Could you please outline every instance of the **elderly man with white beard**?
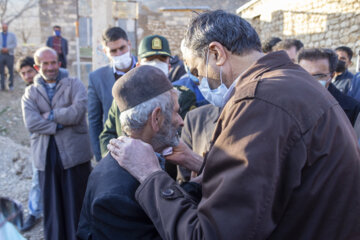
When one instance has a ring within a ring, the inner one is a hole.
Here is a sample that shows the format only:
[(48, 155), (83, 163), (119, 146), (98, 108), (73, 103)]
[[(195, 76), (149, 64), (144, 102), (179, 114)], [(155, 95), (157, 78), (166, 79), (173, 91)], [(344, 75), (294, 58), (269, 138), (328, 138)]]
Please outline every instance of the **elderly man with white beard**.
[[(105, 158), (103, 158), (90, 175), (79, 224), (78, 233), (79, 239), (126, 239), (161, 239), (155, 227), (135, 199), (135, 192), (140, 183), (120, 166), (109, 153)], [(123, 132), (128, 136), (135, 139), (139, 139), (151, 145), (158, 156), (160, 166), (164, 168), (165, 160), (160, 154), (165, 148), (178, 145), (179, 141), (178, 132), (183, 123), (182, 117), (178, 114), (179, 108), (177, 93), (166, 76), (160, 69), (150, 66), (141, 66), (131, 70), (116, 82), (112, 90), (113, 96), (121, 113), (120, 120)]]

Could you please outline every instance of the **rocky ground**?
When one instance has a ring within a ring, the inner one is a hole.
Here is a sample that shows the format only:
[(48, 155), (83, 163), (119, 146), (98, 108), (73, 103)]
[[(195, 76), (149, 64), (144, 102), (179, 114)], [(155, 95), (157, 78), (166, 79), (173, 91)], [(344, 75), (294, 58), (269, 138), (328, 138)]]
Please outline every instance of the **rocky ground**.
[[(14, 85), (15, 85), (14, 91), (0, 91), (0, 196), (3, 196), (18, 200), (22, 203), (24, 210), (24, 216), (26, 217), (28, 213), (27, 203), (29, 190), (31, 186), (31, 181), (32, 173), (31, 164), (30, 143), (29, 134), (25, 127), (22, 119), (21, 106), (21, 98), (24, 92), (25, 84), (17, 75)], [(30, 231), (23, 234), (24, 237), (30, 240), (43, 240), (43, 228), (42, 222)]]

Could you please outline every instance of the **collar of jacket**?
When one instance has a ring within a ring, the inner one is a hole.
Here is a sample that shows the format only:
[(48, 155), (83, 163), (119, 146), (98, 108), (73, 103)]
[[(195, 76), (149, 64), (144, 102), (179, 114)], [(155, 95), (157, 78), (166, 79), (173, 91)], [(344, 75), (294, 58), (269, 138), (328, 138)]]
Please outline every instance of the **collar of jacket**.
[[(290, 59), (285, 51), (278, 51), (267, 54), (252, 64), (241, 76), (235, 87), (237, 89), (243, 89), (240, 91), (235, 91), (235, 100), (243, 99), (248, 97), (253, 98), (255, 95), (256, 88), (259, 80), (264, 73), (282, 66), (289, 65), (295, 65)], [(247, 86), (245, 89), (241, 87), (249, 84), (253, 85), (251, 87)]]

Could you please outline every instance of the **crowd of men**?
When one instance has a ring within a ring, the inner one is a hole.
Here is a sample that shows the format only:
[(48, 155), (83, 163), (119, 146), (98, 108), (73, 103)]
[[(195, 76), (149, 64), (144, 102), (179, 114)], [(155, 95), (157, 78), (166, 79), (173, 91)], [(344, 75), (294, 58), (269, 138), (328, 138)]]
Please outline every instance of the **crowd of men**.
[[(334, 50), (322, 48), (309, 49), (296, 39), (272, 38), (262, 45), (258, 35), (252, 26), (239, 16), (218, 10), (202, 13), (192, 19), (181, 44), (182, 60), (171, 55), (169, 43), (165, 37), (158, 35), (145, 36), (139, 44), (137, 57), (131, 53), (131, 44), (125, 31), (119, 27), (110, 27), (104, 31), (102, 44), (110, 63), (90, 73), (87, 92), (80, 79), (69, 77), (66, 67), (67, 43), (60, 38), (60, 26), (54, 26), (55, 37), (49, 37), (47, 47), (38, 48), (33, 57), (24, 57), (18, 61), (17, 68), (27, 87), (21, 101), (24, 121), (30, 133), (34, 174), (32, 188), (29, 195), (29, 215), (22, 230), (27, 231), (44, 215), (44, 239), (308, 239), (360, 239), (360, 72), (354, 75), (348, 70), (354, 53), (349, 47), (341, 46)], [(93, 154), (98, 163), (92, 170), (90, 162)]]

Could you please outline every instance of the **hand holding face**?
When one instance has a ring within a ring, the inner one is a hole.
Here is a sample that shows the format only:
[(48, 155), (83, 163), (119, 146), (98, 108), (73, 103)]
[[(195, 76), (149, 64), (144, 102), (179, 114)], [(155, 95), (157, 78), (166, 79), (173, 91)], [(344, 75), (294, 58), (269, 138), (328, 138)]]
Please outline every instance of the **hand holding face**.
[(109, 151), (114, 159), (119, 163), (119, 165), (125, 169), (132, 175), (141, 183), (145, 180), (148, 176), (157, 171), (161, 171), (161, 169), (158, 158), (156, 156), (152, 147), (148, 144), (140, 140), (122, 136), (117, 139), (112, 139), (107, 146)]
[(202, 165), (203, 161), (203, 158), (191, 150), (181, 139), (178, 145), (179, 146), (173, 147), (173, 153), (170, 155), (165, 156), (166, 160), (173, 163), (184, 167), (188, 169), (197, 173), (200, 169)]

